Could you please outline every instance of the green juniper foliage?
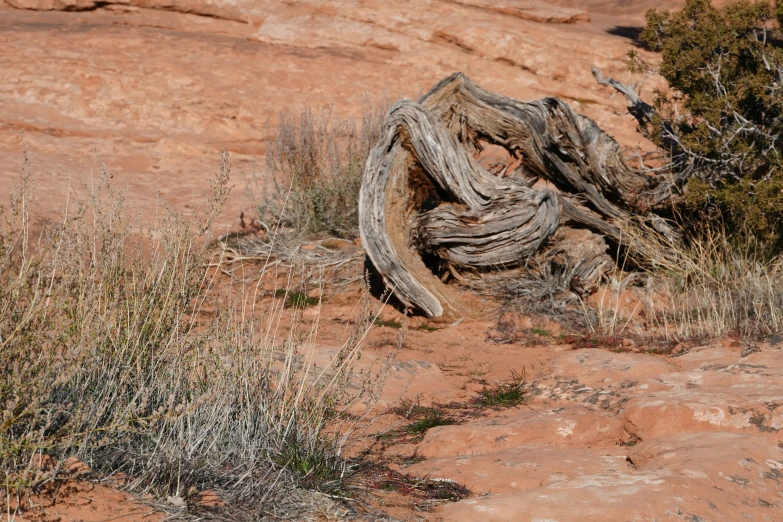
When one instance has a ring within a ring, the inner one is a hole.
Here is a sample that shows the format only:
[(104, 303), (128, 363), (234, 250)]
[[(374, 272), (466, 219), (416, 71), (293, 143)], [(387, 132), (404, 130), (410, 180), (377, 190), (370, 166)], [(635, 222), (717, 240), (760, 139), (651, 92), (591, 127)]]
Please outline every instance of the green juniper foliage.
[(783, 244), (783, 167), (779, 150), (779, 139), (783, 130), (781, 89), (783, 85), (783, 50), (773, 45), (769, 28), (774, 16), (767, 2), (739, 2), (728, 5), (723, 13), (714, 8), (709, 0), (687, 0), (682, 12), (649, 10), (646, 16), (646, 26), (641, 37), (652, 49), (662, 54), (661, 73), (671, 88), (671, 93), (657, 92), (655, 103), (659, 115), (653, 123), (652, 138), (661, 146), (669, 150), (676, 170), (689, 173), (680, 210), (694, 218), (690, 222), (703, 224), (706, 220), (721, 220), (730, 235), (750, 237), (777, 251)]

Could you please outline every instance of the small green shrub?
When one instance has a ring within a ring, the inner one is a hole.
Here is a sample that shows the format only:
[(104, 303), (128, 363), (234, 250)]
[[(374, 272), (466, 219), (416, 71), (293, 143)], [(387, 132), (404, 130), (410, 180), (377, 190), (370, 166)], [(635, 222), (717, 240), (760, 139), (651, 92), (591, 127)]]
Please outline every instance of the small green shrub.
[(511, 378), (505, 381), (500, 382), (492, 386), (486, 386), (479, 392), (479, 396), (472, 401), (476, 406), (484, 408), (503, 408), (517, 406), (525, 401), (524, 386), (526, 378), (524, 373), (520, 374), (512, 371)]
[(381, 320), (380, 318), (376, 318), (374, 323), (379, 326), (388, 327), (396, 329), (400, 329), (403, 325), (401, 322), (393, 320)]
[(409, 401), (403, 401), (400, 405), (391, 410), (394, 414), (404, 417), (410, 422), (404, 426), (381, 435), (380, 438), (394, 438), (405, 437), (410, 435), (418, 439), (424, 436), (429, 429), (439, 426), (453, 425), (462, 423), (459, 419), (447, 414), (445, 410), (440, 407), (425, 407)]
[(660, 72), (671, 88), (671, 93), (657, 92), (655, 105), (659, 115), (653, 123), (653, 140), (672, 155), (675, 174), (688, 178), (679, 210), (685, 214), (692, 231), (698, 233), (705, 221), (718, 222), (733, 236), (753, 237), (772, 250), (778, 250), (783, 244), (783, 160), (779, 153), (783, 124), (783, 50), (774, 46), (768, 29), (773, 16), (768, 2), (739, 2), (728, 5), (723, 13), (714, 8), (709, 0), (687, 0), (681, 12), (649, 10), (646, 16), (646, 26), (640, 37), (654, 50), (662, 52)]
[(304, 308), (311, 306), (318, 305), (320, 301), (319, 298), (309, 296), (304, 292), (298, 291), (294, 291), (287, 294), (285, 303), (288, 308)]
[(457, 421), (438, 408), (426, 408), (421, 413), (419, 417), (413, 422), (405, 427), (405, 431), (410, 434), (417, 435), (423, 435), (430, 429), (434, 427), (441, 426), (452, 425), (457, 423)]
[(419, 331), (430, 332), (434, 332), (440, 330), (440, 328), (432, 326), (422, 323), (412, 329)]

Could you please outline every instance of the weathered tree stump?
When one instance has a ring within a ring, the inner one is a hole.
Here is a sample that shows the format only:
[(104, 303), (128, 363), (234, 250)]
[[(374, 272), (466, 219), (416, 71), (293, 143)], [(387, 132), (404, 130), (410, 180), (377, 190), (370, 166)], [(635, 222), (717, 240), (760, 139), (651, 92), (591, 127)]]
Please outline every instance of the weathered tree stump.
[[(382, 136), (366, 162), (360, 198), (360, 234), (369, 258), (401, 303), (430, 317), (472, 315), (460, 288), (443, 283), (449, 277), (477, 276), (486, 271), (511, 270), (537, 259), (569, 264), (574, 269), (573, 291), (584, 293), (592, 291), (606, 272), (616, 265), (607, 253), (608, 243), (619, 244), (622, 236), (617, 224), (636, 216), (669, 231), (651, 211), (665, 200), (661, 179), (629, 168), (619, 145), (590, 119), (575, 112), (569, 105), (553, 97), (527, 103), (483, 90), (460, 72), (443, 80), (417, 102), (402, 100), (393, 106), (385, 119)], [(489, 172), (477, 157), (490, 145), (505, 148), (513, 163), (500, 175)]]

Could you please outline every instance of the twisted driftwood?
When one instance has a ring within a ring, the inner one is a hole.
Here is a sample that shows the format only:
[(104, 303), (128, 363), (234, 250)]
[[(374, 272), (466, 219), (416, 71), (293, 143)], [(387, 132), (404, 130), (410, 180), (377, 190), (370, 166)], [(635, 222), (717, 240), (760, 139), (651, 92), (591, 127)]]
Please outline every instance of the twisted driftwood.
[[(590, 292), (615, 262), (607, 255), (608, 243), (620, 244), (620, 229), (615, 225), (636, 215), (667, 232), (667, 226), (650, 211), (662, 202), (661, 179), (628, 168), (619, 145), (588, 118), (576, 113), (569, 105), (553, 97), (527, 103), (483, 90), (460, 72), (442, 80), (417, 103), (404, 99), (393, 106), (385, 120), (382, 137), (367, 160), (360, 197), (360, 235), (369, 258), (400, 302), (429, 316), (460, 316), (473, 313), (458, 287), (443, 282), (447, 277), (484, 271), (513, 270), (535, 258), (570, 266), (574, 274), (572, 285), (578, 292)], [(504, 147), (513, 163), (502, 176), (491, 173), (480, 162), (481, 151), (491, 145)]]

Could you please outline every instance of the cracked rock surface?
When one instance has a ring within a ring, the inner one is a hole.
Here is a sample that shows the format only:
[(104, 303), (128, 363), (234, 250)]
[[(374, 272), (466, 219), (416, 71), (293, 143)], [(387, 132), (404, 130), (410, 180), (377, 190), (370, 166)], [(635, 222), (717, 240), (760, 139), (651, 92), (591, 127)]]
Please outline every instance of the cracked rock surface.
[(783, 415), (783, 351), (774, 345), (745, 356), (726, 342), (694, 348), (678, 357), (664, 357), (642, 353), (616, 353), (600, 349), (565, 350), (554, 356), (527, 386), (529, 400), (525, 406), (506, 410), (488, 420), (477, 419), (461, 425), (431, 428), (419, 446), (418, 455), (429, 458), (410, 467), (408, 472), (465, 483), (477, 495), (442, 508), (443, 520), (463, 521), (554, 520), (558, 521), (739, 520), (775, 521), (783, 519)]
[[(240, 210), (251, 205), (242, 190), (247, 180), (263, 173), (267, 123), (274, 124), (282, 111), (297, 113), (305, 106), (343, 118), (359, 117), (363, 106), (381, 100), (416, 99), (440, 79), (456, 71), (464, 72), (489, 90), (524, 100), (556, 95), (592, 119), (626, 146), (644, 145), (623, 101), (595, 83), (590, 71), (592, 65), (623, 81), (632, 79), (625, 67), (626, 53), (634, 41), (611, 28), (639, 25), (641, 13), (591, 16), (583, 7), (533, 0), (452, 0), (387, 2), (379, 0), (208, 0), (0, 0), (0, 69), (6, 72), (0, 79), (0, 185), (5, 186), (17, 175), (22, 158), (22, 139), (27, 142), (39, 183), (36, 213), (51, 218), (62, 205), (69, 186), (77, 195), (96, 173), (95, 152), (108, 164), (119, 187), (127, 186), (130, 209), (149, 218), (166, 202), (179, 211), (200, 207), (223, 147), (232, 154), (235, 188), (223, 215), (228, 223), (236, 223)], [(649, 91), (658, 84), (650, 77), (643, 86)], [(639, 51), (654, 63), (655, 55)]]

